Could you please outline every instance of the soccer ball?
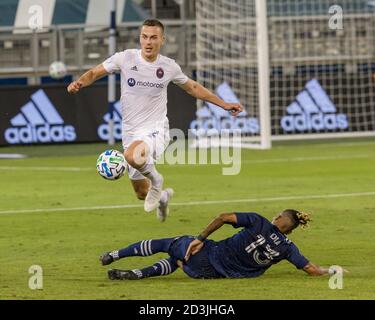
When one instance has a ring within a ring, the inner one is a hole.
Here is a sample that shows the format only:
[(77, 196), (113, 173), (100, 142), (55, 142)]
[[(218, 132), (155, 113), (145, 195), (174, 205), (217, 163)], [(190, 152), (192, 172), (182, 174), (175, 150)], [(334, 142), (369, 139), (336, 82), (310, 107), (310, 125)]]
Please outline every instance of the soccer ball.
[(63, 62), (59, 61), (54, 61), (56, 62), (51, 63), (49, 67), (49, 73), (52, 79), (60, 79), (65, 77), (67, 73), (67, 69), (65, 64)]
[(110, 149), (112, 150), (107, 150), (100, 154), (97, 160), (97, 165), (96, 165), (98, 173), (104, 178), (108, 180), (115, 180), (121, 178), (124, 174), (127, 169), (127, 163), (123, 154), (119, 151)]

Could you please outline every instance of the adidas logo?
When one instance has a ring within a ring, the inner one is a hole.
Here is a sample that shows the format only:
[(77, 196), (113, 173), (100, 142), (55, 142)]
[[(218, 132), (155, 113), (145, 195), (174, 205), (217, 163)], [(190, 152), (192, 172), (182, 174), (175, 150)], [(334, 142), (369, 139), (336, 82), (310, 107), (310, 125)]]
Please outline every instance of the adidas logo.
[(133, 66), (130, 70), (137, 71), (138, 71), (138, 70), (137, 66)]
[[(114, 107), (113, 117), (114, 125), (114, 138), (117, 140), (121, 140), (122, 136), (122, 128), (121, 123), (122, 119), (121, 112), (121, 106), (120, 101), (118, 101), (113, 105)], [(106, 123), (103, 124), (98, 127), (97, 132), (98, 136), (103, 140), (108, 140), (109, 138), (109, 127), (108, 123), (110, 119), (110, 114), (108, 111), (103, 117), (103, 118)]]
[[(237, 117), (232, 117), (229, 112), (210, 103), (205, 103), (205, 105), (196, 112), (197, 119), (191, 122), (190, 127), (197, 135), (206, 135), (211, 133), (209, 132), (216, 132), (222, 130), (230, 130), (240, 129), (243, 134), (247, 133), (254, 134), (259, 133), (260, 129), (259, 123), (257, 118), (251, 117), (244, 111), (240, 113)], [(238, 98), (228, 83), (224, 82), (215, 89), (217, 95), (226, 102), (239, 103), (239, 99)]]
[(20, 113), (18, 114), (10, 120), (12, 127), (5, 130), (4, 136), (6, 141), (10, 144), (21, 144), (33, 143), (68, 142), (76, 140), (76, 133), (74, 127), (70, 125), (65, 125), (63, 120), (43, 90), (41, 89), (31, 95), (31, 101), (21, 107)]
[(313, 131), (317, 132), (325, 130), (335, 131), (338, 130), (344, 130), (349, 127), (349, 123), (345, 114), (338, 114), (335, 106), (317, 79), (311, 79), (305, 86), (304, 90), (297, 95), (296, 100), (287, 107), (287, 115), (282, 118), (280, 123), (283, 130), (287, 132), (300, 132)]

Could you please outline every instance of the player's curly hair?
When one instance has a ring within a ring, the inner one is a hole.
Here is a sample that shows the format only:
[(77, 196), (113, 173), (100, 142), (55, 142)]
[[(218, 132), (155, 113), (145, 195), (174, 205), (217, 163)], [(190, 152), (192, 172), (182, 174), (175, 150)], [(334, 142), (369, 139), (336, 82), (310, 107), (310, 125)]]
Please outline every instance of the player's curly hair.
[(282, 214), (288, 215), (293, 223), (292, 229), (294, 229), (298, 227), (299, 226), (301, 226), (302, 229), (306, 229), (309, 225), (309, 224), (312, 220), (311, 218), (311, 214), (303, 212), (298, 211), (293, 209), (287, 209), (283, 211)]

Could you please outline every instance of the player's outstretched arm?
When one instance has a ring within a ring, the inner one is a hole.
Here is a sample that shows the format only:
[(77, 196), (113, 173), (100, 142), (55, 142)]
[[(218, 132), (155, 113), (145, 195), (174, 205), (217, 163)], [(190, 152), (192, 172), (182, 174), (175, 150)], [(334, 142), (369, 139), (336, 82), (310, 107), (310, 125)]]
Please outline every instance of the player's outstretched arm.
[(70, 93), (77, 93), (81, 88), (86, 87), (90, 85), (97, 80), (108, 74), (102, 64), (99, 65), (89, 70), (85, 73), (77, 80), (70, 83), (68, 87), (67, 86), (67, 91)]
[(310, 262), (302, 269), (306, 272), (306, 273), (312, 276), (319, 276), (323, 275), (328, 274), (329, 270), (330, 269), (324, 268), (323, 268)]
[(210, 91), (195, 81), (190, 79), (188, 81), (180, 86), (183, 89), (189, 94), (194, 97), (214, 104), (221, 107), (226, 110), (230, 111), (234, 117), (244, 110), (243, 109), (242, 105), (238, 103), (228, 103), (221, 99)]
[(336, 266), (329, 268), (324, 268), (310, 262), (302, 269), (311, 276), (321, 276), (326, 274), (330, 274), (331, 275), (337, 273), (348, 272), (347, 270), (342, 268), (338, 266)]
[(185, 257), (185, 261), (189, 261), (188, 260), (191, 254), (193, 255), (200, 251), (203, 247), (204, 241), (208, 236), (225, 224), (236, 224), (237, 222), (237, 218), (236, 214), (232, 213), (222, 213), (209, 224), (199, 235), (196, 239), (191, 242), (186, 252)]

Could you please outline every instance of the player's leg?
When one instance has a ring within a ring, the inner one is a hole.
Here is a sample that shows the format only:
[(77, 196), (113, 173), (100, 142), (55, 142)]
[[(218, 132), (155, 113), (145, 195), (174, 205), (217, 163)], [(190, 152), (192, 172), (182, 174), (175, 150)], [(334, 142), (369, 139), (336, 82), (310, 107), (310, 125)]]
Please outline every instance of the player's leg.
[(167, 259), (163, 259), (159, 261), (151, 266), (140, 269), (126, 270), (114, 269), (108, 270), (108, 276), (110, 280), (139, 280), (145, 278), (168, 275), (174, 272), (178, 268), (177, 259), (170, 257)]
[(149, 256), (160, 252), (167, 253), (171, 245), (177, 238), (165, 238), (163, 239), (159, 239), (143, 240), (139, 242), (130, 245), (124, 248), (118, 250), (114, 250), (110, 252), (107, 252), (100, 256), (100, 260), (102, 265), (106, 265), (110, 264), (116, 260), (128, 257), (137, 256)]
[[(140, 164), (148, 162), (150, 164), (156, 162), (164, 152), (170, 141), (168, 126), (165, 126), (164, 128), (145, 133), (132, 140), (127, 137), (123, 137), (124, 153), (130, 162), (137, 162)], [(145, 208), (148, 200), (147, 195), (152, 183), (148, 183), (143, 174), (135, 168), (129, 165), (129, 177), (132, 181), (133, 187), (139, 199), (146, 199)], [(159, 220), (164, 221), (169, 213), (168, 204), (174, 193), (173, 189), (169, 188), (161, 191), (160, 198), (157, 208), (157, 216)], [(149, 197), (149, 199), (154, 191), (152, 187)], [(145, 180), (143, 181), (135, 181), (137, 180)]]
[(174, 190), (171, 188), (166, 188), (166, 189), (162, 191), (161, 197), (159, 203), (159, 205), (157, 209), (157, 218), (162, 222), (164, 222), (169, 214), (169, 202), (171, 198), (172, 198), (174, 194)]
[(189, 277), (196, 278), (221, 278), (222, 276), (216, 271), (214, 267), (211, 263), (209, 257), (209, 251), (215, 246), (215, 242), (211, 240), (206, 240), (204, 245), (202, 249), (197, 253), (195, 255), (191, 255), (188, 261), (184, 261), (185, 254), (190, 244), (195, 238), (192, 236), (181, 236), (175, 241), (171, 244), (169, 251), (169, 255), (176, 258), (182, 262), (181, 268)]
[(187, 262), (183, 261), (182, 269), (189, 277), (196, 278), (212, 279), (213, 278), (223, 278), (223, 276), (217, 272), (217, 271), (211, 263), (209, 259), (209, 245), (210, 247), (209, 241), (206, 241), (204, 246), (199, 252), (194, 255), (191, 255)]
[[(155, 134), (152, 135), (152, 141), (148, 140), (152, 144), (153, 148), (153, 152), (152, 157), (156, 161), (162, 156), (170, 142), (170, 137), (169, 130), (168, 126), (164, 126), (164, 127), (154, 132)], [(157, 209), (157, 218), (163, 222), (165, 221), (169, 213), (169, 203), (174, 194), (174, 190), (171, 188), (167, 188), (163, 190), (161, 196), (158, 208)]]
[[(129, 169), (129, 177), (131, 181), (134, 190), (138, 199), (143, 200), (146, 198), (148, 192), (150, 187), (150, 183), (148, 179), (145, 179), (143, 175), (141, 175), (138, 171), (133, 168)], [(169, 201), (173, 195), (174, 191), (170, 188), (166, 189), (162, 191), (157, 211), (157, 215), (158, 219), (164, 222), (166, 218), (169, 213), (169, 209), (168, 207)]]
[(162, 194), (163, 178), (161, 174), (157, 172), (154, 162), (151, 156), (152, 151), (150, 147), (146, 142), (139, 140), (135, 140), (128, 146), (124, 153), (126, 160), (131, 167), (135, 169), (142, 174), (142, 175), (150, 180), (151, 185), (145, 199), (144, 207), (145, 211), (150, 212), (157, 208), (159, 205), (160, 199)]
[(132, 176), (131, 181), (135, 193), (136, 193), (137, 198), (140, 200), (144, 200), (146, 197), (150, 187), (150, 183), (149, 180), (144, 178), (143, 176), (139, 179), (133, 179), (136, 178), (133, 174), (133, 178)]

